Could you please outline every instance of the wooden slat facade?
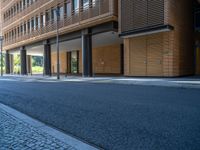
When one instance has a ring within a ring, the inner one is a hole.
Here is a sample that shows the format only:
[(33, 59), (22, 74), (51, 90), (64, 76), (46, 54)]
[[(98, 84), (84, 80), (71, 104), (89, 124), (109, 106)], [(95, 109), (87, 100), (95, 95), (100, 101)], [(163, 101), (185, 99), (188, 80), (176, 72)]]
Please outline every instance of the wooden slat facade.
[(122, 33), (136, 30), (160, 25), (164, 25), (164, 0), (154, 0), (150, 1), (146, 0), (121, 0), (120, 2), (121, 8), (120, 6), (121, 16), (121, 31)]
[[(121, 33), (126, 32), (140, 28), (144, 28), (152, 25), (156, 25), (160, 24), (169, 25), (173, 26), (173, 30), (168, 32), (164, 32), (145, 35), (137, 37), (125, 37), (124, 41), (125, 47), (125, 76), (163, 76), (167, 77), (178, 76), (190, 75), (194, 74), (195, 70), (194, 59), (194, 49), (193, 8), (193, 1), (187, 0), (163, 0), (165, 1), (159, 0), (149, 1), (145, 0), (141, 2), (136, 0), (132, 1), (125, 0), (121, 1), (122, 5), (125, 4), (121, 11)], [(123, 23), (127, 18), (128, 13), (132, 14), (132, 18), (129, 16), (130, 21)], [(128, 8), (128, 1), (133, 7)], [(148, 3), (148, 8), (146, 11), (146, 3)], [(129, 22), (132, 22), (132, 25), (128, 25)], [(133, 14), (137, 10), (137, 14)], [(147, 20), (145, 25), (144, 20)]]
[[(4, 43), (4, 50), (8, 50), (35, 42), (47, 39), (56, 36), (56, 28), (57, 24), (56, 21), (45, 21), (45, 26), (44, 24), (36, 25), (31, 31), (23, 32), (20, 31), (19, 34), (17, 31), (24, 23), (31, 22), (31, 20), (37, 16), (42, 19), (41, 15), (48, 13), (51, 13), (52, 8), (56, 8), (58, 6), (62, 8), (67, 1), (65, 0), (55, 0), (51, 1), (47, 0), (37, 1), (19, 13), (7, 20), (3, 24), (3, 33), (6, 37)], [(60, 18), (58, 26), (59, 26), (59, 33), (64, 34), (79, 30), (97, 25), (107, 22), (112, 21), (118, 21), (118, 4), (116, 0), (95, 0), (94, 4), (86, 6), (81, 6), (76, 10), (71, 9), (71, 15), (64, 14), (63, 18)], [(3, 13), (7, 10), (5, 9), (2, 13)], [(9, 8), (8, 6), (5, 7)]]

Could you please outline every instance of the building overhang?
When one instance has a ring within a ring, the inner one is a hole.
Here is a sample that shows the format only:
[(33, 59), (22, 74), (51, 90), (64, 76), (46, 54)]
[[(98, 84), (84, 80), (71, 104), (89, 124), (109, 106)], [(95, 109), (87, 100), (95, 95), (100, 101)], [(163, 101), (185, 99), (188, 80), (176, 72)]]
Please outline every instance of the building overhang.
[(174, 28), (173, 26), (169, 25), (157, 25), (159, 26), (148, 27), (135, 30), (124, 32), (120, 34), (120, 37), (124, 38), (128, 38), (141, 36), (153, 34), (163, 32), (168, 32), (173, 30)]

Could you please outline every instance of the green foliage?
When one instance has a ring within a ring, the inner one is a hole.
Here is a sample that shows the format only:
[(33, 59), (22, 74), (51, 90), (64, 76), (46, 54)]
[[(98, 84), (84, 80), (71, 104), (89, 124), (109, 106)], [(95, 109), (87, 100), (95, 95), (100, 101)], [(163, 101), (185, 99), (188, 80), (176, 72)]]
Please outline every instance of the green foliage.
[(13, 73), (16, 74), (20, 74), (20, 55), (14, 54), (16, 55), (13, 55), (14, 59), (13, 66), (14, 64), (13, 69)]
[(32, 68), (32, 72), (35, 73), (43, 73), (43, 67), (39, 66), (35, 66), (33, 67)]
[[(32, 56), (32, 71), (33, 75), (35, 73), (43, 73), (43, 57), (39, 56)], [(15, 70), (13, 70), (15, 74), (20, 74), (20, 55), (15, 54), (14, 57), (14, 67), (13, 69)]]
[(35, 66), (41, 66), (42, 68), (43, 64), (43, 57), (39, 56), (32, 56), (32, 64), (33, 68)]
[[(2, 57), (3, 57), (2, 62), (3, 72), (5, 72), (5, 54), (3, 54)], [(1, 66), (1, 54), (0, 56), (0, 68)]]

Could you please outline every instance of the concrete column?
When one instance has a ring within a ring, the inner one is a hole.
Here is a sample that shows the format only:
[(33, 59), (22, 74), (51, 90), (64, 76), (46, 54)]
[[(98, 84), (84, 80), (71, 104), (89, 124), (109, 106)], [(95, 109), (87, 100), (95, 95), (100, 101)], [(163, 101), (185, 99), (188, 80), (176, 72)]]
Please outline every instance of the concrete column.
[(27, 63), (26, 52), (25, 47), (21, 47), (20, 53), (21, 63), (21, 75), (27, 75)]
[(92, 64), (92, 36), (89, 30), (90, 29), (85, 29), (87, 30), (83, 30), (82, 33), (82, 53), (83, 69), (83, 76), (86, 77), (91, 77), (93, 75)]
[(8, 51), (6, 51), (5, 58), (5, 64), (6, 70), (6, 74), (10, 74), (10, 55)]
[(12, 54), (10, 54), (10, 73), (13, 74), (14, 70), (14, 58)]
[(51, 72), (51, 46), (49, 42), (50, 41), (45, 41), (44, 44), (44, 75), (49, 75), (50, 77), (52, 73)]
[(124, 44), (121, 44), (120, 47), (120, 72), (123, 76), (124, 72)]
[(31, 55), (27, 55), (27, 72), (28, 74), (32, 74), (32, 56)]
[(66, 56), (67, 54), (67, 74), (70, 74), (71, 72), (71, 52), (67, 52)]
[(77, 51), (77, 73), (78, 75), (80, 71), (79, 68), (79, 60), (80, 62), (79, 57), (79, 51)]

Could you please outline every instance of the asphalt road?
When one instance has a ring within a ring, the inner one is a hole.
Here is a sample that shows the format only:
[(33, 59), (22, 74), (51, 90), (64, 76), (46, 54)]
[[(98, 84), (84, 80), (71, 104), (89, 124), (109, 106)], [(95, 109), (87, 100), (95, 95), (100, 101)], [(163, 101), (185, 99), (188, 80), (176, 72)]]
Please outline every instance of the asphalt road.
[(10, 106), (39, 120), (82, 139), (90, 143), (109, 150), (200, 150), (200, 89), (188, 89), (159, 87), (141, 86), (127, 85), (105, 84), (73, 83), (37, 83), (12, 81), (0, 81), (0, 102)]

